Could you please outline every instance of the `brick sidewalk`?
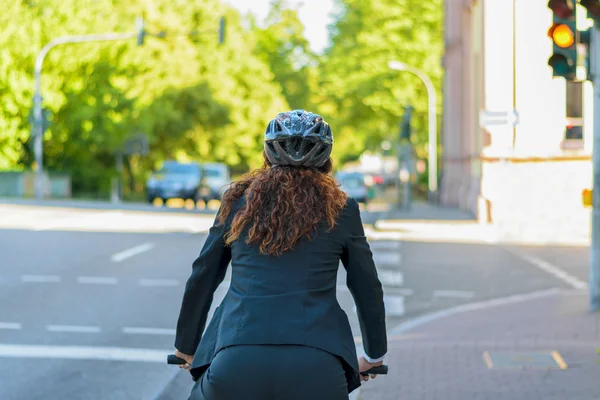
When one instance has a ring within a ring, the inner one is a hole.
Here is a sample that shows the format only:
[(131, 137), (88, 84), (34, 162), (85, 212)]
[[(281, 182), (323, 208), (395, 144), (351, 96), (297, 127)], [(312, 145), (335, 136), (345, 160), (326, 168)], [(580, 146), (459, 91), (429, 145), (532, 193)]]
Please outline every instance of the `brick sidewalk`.
[[(389, 350), (386, 363), (390, 366), (390, 374), (363, 384), (359, 400), (470, 400), (481, 399), (504, 400), (600, 400), (600, 365), (597, 350), (600, 346), (600, 314), (590, 314), (587, 310), (587, 294), (580, 292), (553, 292), (539, 297), (483, 309), (476, 309), (440, 318), (389, 337)], [(538, 369), (522, 366), (533, 359), (540, 358), (541, 365)], [(568, 368), (561, 371), (561, 355)], [(551, 351), (559, 352), (553, 359)]]

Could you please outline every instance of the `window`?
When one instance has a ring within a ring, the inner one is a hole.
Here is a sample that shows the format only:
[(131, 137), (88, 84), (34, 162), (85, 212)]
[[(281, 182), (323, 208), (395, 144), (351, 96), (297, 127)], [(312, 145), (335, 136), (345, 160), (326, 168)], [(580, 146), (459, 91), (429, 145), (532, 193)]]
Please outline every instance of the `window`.
[(566, 100), (566, 115), (567, 117), (565, 133), (565, 140), (583, 140), (583, 82), (573, 82), (567, 81)]

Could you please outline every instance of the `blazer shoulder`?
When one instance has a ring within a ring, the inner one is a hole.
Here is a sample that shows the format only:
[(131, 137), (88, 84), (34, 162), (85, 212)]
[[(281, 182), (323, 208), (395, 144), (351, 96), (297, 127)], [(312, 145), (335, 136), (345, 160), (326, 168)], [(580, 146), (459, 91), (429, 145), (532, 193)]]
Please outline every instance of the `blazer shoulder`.
[(355, 215), (360, 213), (359, 205), (357, 201), (352, 197), (347, 197), (346, 203), (344, 209), (344, 214), (349, 215)]
[(358, 202), (352, 197), (348, 197), (344, 208), (341, 214), (340, 219), (340, 224), (343, 228), (345, 230), (349, 232), (355, 230), (356, 225), (358, 224), (362, 225), (360, 210)]

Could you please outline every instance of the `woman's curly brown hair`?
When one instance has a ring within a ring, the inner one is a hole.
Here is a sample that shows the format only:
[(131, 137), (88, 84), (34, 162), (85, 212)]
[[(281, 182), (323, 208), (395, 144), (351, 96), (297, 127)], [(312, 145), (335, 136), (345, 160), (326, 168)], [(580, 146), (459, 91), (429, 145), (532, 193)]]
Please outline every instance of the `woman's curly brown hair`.
[(230, 245), (239, 238), (245, 228), (249, 226), (247, 244), (258, 244), (261, 254), (279, 255), (293, 248), (301, 237), (311, 237), (320, 222), (325, 221), (331, 230), (335, 225), (336, 219), (341, 213), (346, 203), (347, 197), (330, 174), (332, 167), (332, 162), (330, 158), (322, 167), (314, 168), (283, 166), (272, 166), (266, 158), (263, 167), (244, 176), (240, 181), (234, 182), (224, 195), (222, 205), (217, 219), (218, 224), (224, 224), (237, 201), (244, 195), (246, 203), (233, 217), (230, 230), (225, 235), (226, 244)]

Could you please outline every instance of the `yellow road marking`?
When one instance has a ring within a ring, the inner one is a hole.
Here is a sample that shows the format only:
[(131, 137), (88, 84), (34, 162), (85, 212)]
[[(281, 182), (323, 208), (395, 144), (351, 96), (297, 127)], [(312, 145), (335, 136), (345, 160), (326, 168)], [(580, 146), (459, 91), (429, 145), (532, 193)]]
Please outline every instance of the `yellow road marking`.
[(560, 369), (563, 370), (567, 369), (568, 367), (567, 363), (564, 360), (560, 354), (556, 351), (552, 351), (551, 354), (556, 363), (558, 364)]
[(492, 369), (493, 367), (493, 363), (490, 355), (488, 351), (485, 351), (483, 354), (483, 359), (488, 369)]

